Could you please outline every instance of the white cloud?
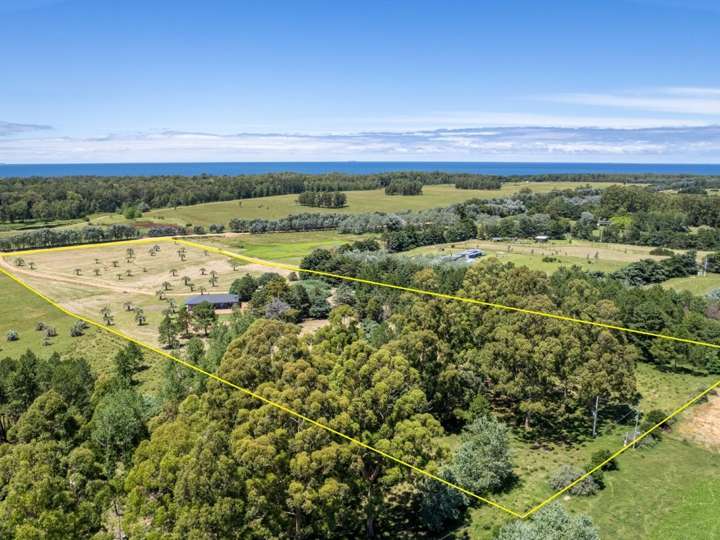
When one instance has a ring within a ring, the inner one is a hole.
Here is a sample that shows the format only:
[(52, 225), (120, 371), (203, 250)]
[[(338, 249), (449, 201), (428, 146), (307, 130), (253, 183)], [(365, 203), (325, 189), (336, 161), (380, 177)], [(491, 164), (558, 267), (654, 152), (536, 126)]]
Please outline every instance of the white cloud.
[(720, 115), (720, 89), (716, 88), (686, 87), (670, 87), (657, 89), (645, 92), (597, 93), (569, 93), (547, 96), (541, 99), (560, 103), (641, 111), (649, 111), (702, 116), (706, 117)]
[(30, 132), (48, 130), (52, 129), (51, 127), (46, 125), (30, 124), (17, 123), (2, 121), (0, 121), (0, 137), (5, 136), (15, 136)]
[(700, 163), (718, 162), (720, 154), (720, 126), (639, 128), (631, 129), (552, 127), (519, 127), (498, 126), (485, 129), (476, 128), (363, 132), (339, 134), (263, 133), (222, 134), (172, 131), (128, 134), (112, 134), (103, 137), (87, 138), (22, 136), (0, 139), (0, 162), (29, 163), (206, 161), (324, 161), (349, 160), (551, 161), (695, 162)]

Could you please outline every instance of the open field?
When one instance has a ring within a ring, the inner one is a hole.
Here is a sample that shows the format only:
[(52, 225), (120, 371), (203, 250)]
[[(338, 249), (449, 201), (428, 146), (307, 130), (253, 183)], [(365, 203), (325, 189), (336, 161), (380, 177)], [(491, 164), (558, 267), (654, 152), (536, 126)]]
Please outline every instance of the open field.
[[(166, 299), (174, 299), (180, 306), (188, 297), (200, 294), (201, 290), (208, 292), (227, 292), (232, 282), (246, 272), (257, 273), (268, 271), (284, 271), (238, 263), (235, 270), (226, 258), (199, 249), (183, 248), (171, 242), (164, 241), (157, 244), (161, 249), (150, 256), (151, 243), (135, 244), (130, 247), (113, 245), (58, 252), (46, 252), (24, 257), (25, 267), (16, 267), (14, 257), (0, 258), (0, 264), (68, 310), (97, 321), (102, 321), (101, 309), (108, 306), (114, 320), (114, 326), (131, 336), (153, 345), (157, 345), (157, 329), (168, 304), (158, 298), (158, 291), (163, 290)], [(147, 324), (137, 325), (132, 307), (143, 308)], [(210, 276), (215, 271), (218, 280), (214, 286), (210, 282)], [(191, 285), (185, 285), (185, 278), (189, 279)], [(28, 267), (32, 261), (34, 269)]]
[(329, 231), (295, 232), (286, 232), (255, 234), (241, 234), (229, 237), (211, 237), (200, 239), (202, 243), (230, 250), (239, 254), (274, 261), (297, 264), (315, 248), (325, 248), (329, 249), (358, 240), (371, 238), (379, 236), (371, 234), (363, 235), (339, 234), (335, 230)]
[[(150, 221), (167, 224), (182, 225), (209, 225), (215, 223), (227, 224), (231, 218), (252, 219), (275, 219), (301, 213), (343, 213), (348, 214), (372, 212), (398, 212), (408, 210), (421, 210), (447, 206), (473, 198), (488, 199), (509, 196), (524, 188), (540, 193), (561, 189), (573, 189), (585, 184), (569, 182), (542, 182), (538, 183), (520, 182), (505, 183), (499, 190), (465, 190), (457, 189), (452, 185), (438, 185), (424, 186), (422, 196), (385, 196), (384, 189), (346, 192), (348, 204), (345, 208), (333, 209), (302, 206), (296, 202), (297, 194), (209, 203), (183, 207), (158, 209), (147, 212), (136, 221)], [(131, 223), (119, 214), (92, 215), (91, 224), (106, 225), (116, 223)], [(613, 184), (597, 182), (592, 187), (603, 188)]]
[[(3, 302), (0, 306), (0, 357), (17, 357), (28, 349), (40, 356), (48, 356), (54, 352), (66, 357), (83, 357), (89, 362), (96, 376), (100, 377), (111, 372), (113, 358), (117, 351), (126, 345), (126, 342), (96, 328), (88, 328), (82, 337), (70, 337), (70, 328), (77, 320), (66, 315), (3, 274), (0, 274), (0, 298), (10, 298), (12, 302)], [(167, 360), (146, 351), (145, 356), (146, 367), (136, 376), (142, 392), (150, 394), (157, 392), (162, 384), (163, 365)], [(58, 336), (50, 339), (51, 345), (42, 346), (43, 332), (35, 331), (35, 324), (39, 321), (56, 328)], [(10, 328), (19, 332), (20, 340), (13, 342), (6, 342), (5, 335)]]
[(671, 288), (680, 291), (688, 291), (699, 296), (704, 296), (716, 289), (720, 289), (720, 274), (715, 274), (709, 273), (704, 276), (695, 276), (683, 278), (673, 278), (662, 283), (663, 288)]
[(420, 255), (450, 255), (472, 247), (480, 248), (488, 254), (504, 261), (546, 272), (552, 272), (563, 266), (576, 265), (588, 270), (612, 272), (632, 262), (647, 258), (658, 260), (662, 258), (648, 254), (653, 248), (621, 244), (599, 243), (574, 239), (576, 240), (553, 240), (542, 244), (528, 240), (520, 240), (512, 242), (498, 242), (475, 240), (421, 247), (405, 252), (407, 256)]

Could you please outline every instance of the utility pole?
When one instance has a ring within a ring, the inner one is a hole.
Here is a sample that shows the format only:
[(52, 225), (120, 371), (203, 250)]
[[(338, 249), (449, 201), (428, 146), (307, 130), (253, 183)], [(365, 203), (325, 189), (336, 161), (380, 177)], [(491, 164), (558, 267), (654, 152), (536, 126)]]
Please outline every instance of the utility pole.
[(598, 394), (595, 399), (595, 404), (593, 412), (593, 421), (592, 434), (593, 438), (595, 438), (597, 434), (597, 423), (599, 412), (599, 394)]
[(639, 417), (640, 413), (639, 409), (636, 411), (635, 426), (633, 438), (633, 449), (637, 448), (636, 447), (637, 442), (637, 438), (639, 434), (638, 431)]

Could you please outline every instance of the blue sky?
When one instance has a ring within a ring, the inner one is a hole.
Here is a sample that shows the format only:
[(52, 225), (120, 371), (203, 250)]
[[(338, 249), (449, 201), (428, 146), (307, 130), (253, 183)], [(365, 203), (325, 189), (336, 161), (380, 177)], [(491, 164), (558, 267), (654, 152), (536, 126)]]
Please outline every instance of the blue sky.
[(274, 1), (0, 0), (0, 162), (16, 163), (129, 161), (378, 160), (720, 162), (720, 107), (720, 4), (711, 0), (493, 1)]

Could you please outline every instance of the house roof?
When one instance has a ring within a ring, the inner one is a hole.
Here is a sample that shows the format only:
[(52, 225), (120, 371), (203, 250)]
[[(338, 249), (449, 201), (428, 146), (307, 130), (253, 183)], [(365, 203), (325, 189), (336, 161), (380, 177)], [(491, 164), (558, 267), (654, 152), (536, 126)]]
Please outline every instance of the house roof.
[(198, 295), (188, 298), (185, 303), (187, 305), (197, 305), (206, 302), (213, 304), (239, 303), (239, 296), (235, 294), (205, 294), (203, 295)]

